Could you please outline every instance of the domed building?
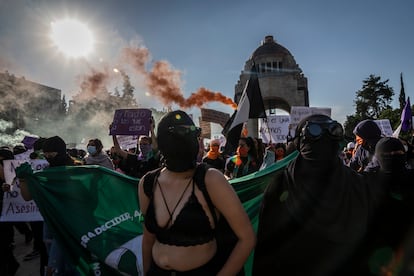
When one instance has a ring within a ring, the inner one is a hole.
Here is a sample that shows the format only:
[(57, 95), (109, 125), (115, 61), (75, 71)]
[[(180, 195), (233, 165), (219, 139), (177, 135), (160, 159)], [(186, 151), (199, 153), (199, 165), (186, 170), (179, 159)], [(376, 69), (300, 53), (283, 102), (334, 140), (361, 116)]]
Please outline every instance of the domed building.
[[(235, 87), (234, 101), (238, 103), (242, 94), (246, 83), (249, 77), (254, 64), (257, 71), (260, 88), (266, 112), (269, 115), (276, 114), (276, 108), (290, 113), (291, 106), (309, 106), (309, 101), (307, 79), (291, 53), (284, 47), (276, 42), (273, 36), (267, 35), (260, 45), (246, 62), (240, 78)], [(257, 119), (250, 119), (248, 123), (248, 129), (249, 133), (257, 133)]]

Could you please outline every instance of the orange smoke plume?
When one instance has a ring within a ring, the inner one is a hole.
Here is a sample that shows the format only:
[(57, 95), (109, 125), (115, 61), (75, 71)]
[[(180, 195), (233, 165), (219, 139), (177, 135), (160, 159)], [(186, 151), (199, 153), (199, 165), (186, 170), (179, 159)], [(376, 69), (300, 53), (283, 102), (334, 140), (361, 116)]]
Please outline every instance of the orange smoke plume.
[(81, 90), (78, 94), (74, 96), (74, 99), (79, 100), (86, 100), (91, 99), (101, 94), (101, 92), (106, 91), (106, 87), (110, 79), (107, 70), (103, 71), (99, 71), (91, 68), (91, 73), (88, 75), (81, 76), (80, 85)]
[(201, 88), (196, 92), (191, 94), (189, 98), (185, 99), (181, 90), (181, 71), (172, 68), (168, 62), (164, 61), (157, 61), (155, 62), (151, 71), (146, 71), (145, 66), (149, 59), (150, 55), (149, 50), (144, 47), (136, 47), (134, 48), (124, 48), (121, 55), (123, 62), (130, 64), (138, 73), (143, 74), (148, 88), (149, 92), (160, 100), (163, 104), (168, 105), (174, 103), (178, 105), (182, 108), (189, 108), (194, 106), (201, 107), (206, 103), (214, 101), (229, 105), (236, 110), (237, 105), (232, 99), (225, 96), (218, 92), (213, 92), (205, 88)]
[(203, 87), (200, 87), (196, 93), (192, 93), (191, 95), (185, 102), (188, 107), (195, 106), (199, 107), (203, 106), (206, 102), (217, 101), (215, 102), (220, 102), (224, 104), (229, 105), (234, 109), (237, 109), (237, 104), (233, 102), (234, 101), (230, 98), (225, 96), (218, 92), (213, 92)]
[(136, 70), (141, 73), (145, 73), (145, 65), (147, 62), (149, 58), (149, 51), (147, 48), (141, 47), (139, 47), (134, 48), (124, 48), (121, 55), (122, 59), (126, 62), (131, 64), (135, 70)]

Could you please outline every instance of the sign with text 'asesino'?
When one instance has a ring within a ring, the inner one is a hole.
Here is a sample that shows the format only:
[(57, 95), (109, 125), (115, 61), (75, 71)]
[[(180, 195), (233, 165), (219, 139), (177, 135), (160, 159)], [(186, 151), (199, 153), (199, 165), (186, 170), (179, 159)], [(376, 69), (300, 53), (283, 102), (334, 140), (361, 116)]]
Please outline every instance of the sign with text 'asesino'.
[(115, 111), (114, 117), (110, 131), (109, 135), (149, 135), (150, 129), (151, 109), (119, 109)]
[(42, 170), (50, 164), (45, 160), (36, 159), (34, 160), (3, 160), (3, 164), (4, 172), (5, 183), (11, 184), (11, 190), (4, 193), (1, 208), (0, 222), (7, 221), (39, 221), (43, 220), (43, 219), (38, 208), (33, 200), (25, 201), (22, 197), (20, 191), (20, 185), (19, 180), (15, 178), (15, 169), (23, 163), (29, 163), (34, 171)]

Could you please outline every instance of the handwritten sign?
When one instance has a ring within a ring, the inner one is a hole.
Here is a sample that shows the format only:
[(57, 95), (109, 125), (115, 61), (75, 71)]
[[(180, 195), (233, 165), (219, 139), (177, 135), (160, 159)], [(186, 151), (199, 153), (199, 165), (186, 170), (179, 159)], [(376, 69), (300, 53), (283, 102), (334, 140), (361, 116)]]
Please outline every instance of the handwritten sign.
[(275, 115), (267, 117), (267, 122), (263, 119), (259, 119), (259, 136), (265, 144), (272, 143), (287, 143), (287, 136), (289, 131), (290, 115)]
[(133, 136), (132, 136), (121, 135), (116, 137), (121, 148), (122, 149), (127, 150), (138, 147), (137, 146), (137, 145), (139, 137), (135, 135)]
[(149, 135), (150, 129), (151, 109), (119, 109), (115, 111), (114, 117), (110, 131), (109, 135)]
[(296, 128), (300, 121), (304, 118), (311, 115), (318, 114), (322, 114), (331, 117), (331, 108), (314, 107), (298, 106), (293, 106), (291, 107), (290, 120), (289, 130), (291, 138), (292, 137), (296, 136), (295, 135)]
[(3, 162), (5, 181), (8, 184), (12, 184), (11, 190), (4, 193), (0, 221), (42, 221), (43, 219), (40, 213), (38, 208), (33, 200), (29, 201), (25, 201), (22, 197), (20, 191), (20, 186), (18, 180), (19, 179), (15, 179), (15, 168), (26, 162), (30, 163), (34, 171), (43, 169), (48, 166), (47, 160), (41, 160), (38, 159), (34, 160), (4, 160)]
[(393, 136), (393, 131), (391, 126), (390, 121), (389, 119), (382, 119), (380, 120), (374, 120), (374, 122), (378, 125), (381, 130), (382, 134), (382, 136), (391, 137)]

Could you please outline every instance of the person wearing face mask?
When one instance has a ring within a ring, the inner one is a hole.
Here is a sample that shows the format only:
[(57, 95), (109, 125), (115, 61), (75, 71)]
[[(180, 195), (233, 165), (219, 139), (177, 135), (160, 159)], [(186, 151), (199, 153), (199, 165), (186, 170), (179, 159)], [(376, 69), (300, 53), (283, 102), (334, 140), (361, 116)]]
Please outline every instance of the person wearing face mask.
[(345, 136), (341, 124), (325, 115), (315, 114), (302, 119), (298, 124), (293, 142), (299, 153), (287, 166), (276, 175), (274, 180), (266, 187), (260, 209), (257, 236), (257, 243), (254, 254), (253, 275), (308, 275), (313, 276), (366, 275), (367, 266), (360, 267), (361, 245), (365, 238), (375, 200), (381, 193), (381, 189), (362, 175), (344, 165), (339, 156), (340, 144)]
[(95, 138), (97, 139), (92, 139), (88, 141), (87, 150), (88, 154), (86, 155), (84, 159), (84, 163), (87, 165), (99, 165), (105, 167), (109, 169), (114, 170), (114, 166), (112, 161), (109, 157), (102, 149), (103, 149), (103, 145), (101, 141), (102, 140)]
[(154, 132), (155, 124), (153, 118), (151, 118), (150, 130), (151, 136), (141, 135), (138, 140), (138, 145), (136, 153), (130, 153), (122, 149), (121, 149), (116, 135), (113, 135), (113, 141), (114, 145), (113, 150), (113, 154), (116, 154), (120, 159), (118, 165), (118, 169), (128, 175), (133, 177), (140, 178), (147, 172), (155, 169), (160, 167), (160, 156), (156, 139), (155, 130)]
[[(380, 203), (376, 210), (365, 241), (368, 249), (365, 259), (372, 264), (376, 264), (368, 275), (378, 275), (380, 271), (384, 275), (412, 275), (411, 265), (409, 264), (412, 260), (414, 249), (413, 245), (414, 209), (414, 188), (413, 183), (414, 175), (414, 171), (406, 167), (407, 159), (406, 152), (402, 143), (398, 138), (390, 137), (384, 137), (379, 140), (375, 148), (375, 156), (380, 164), (375, 172), (370, 172), (376, 174), (378, 180), (372, 184), (379, 185), (384, 185), (385, 190), (381, 198)], [(405, 266), (399, 274), (396, 272)], [(378, 258), (380, 251), (382, 256)]]
[(220, 146), (220, 140), (218, 139), (212, 139), (209, 144), (210, 146), (209, 150), (205, 156), (203, 157), (202, 162), (203, 162), (223, 172), (224, 172), (225, 162), (225, 160), (219, 150)]
[(256, 158), (257, 152), (255, 147), (254, 140), (250, 137), (241, 137), (239, 140), (239, 144), (236, 151), (236, 155), (232, 156), (227, 159), (226, 164), (225, 175), (229, 178), (235, 178), (239, 177), (258, 171), (260, 167)]
[[(48, 254), (48, 262), (45, 268), (45, 275), (79, 275), (74, 265), (69, 260), (64, 251), (55, 237), (53, 232), (46, 222), (43, 226), (43, 238)], [(42, 147), (43, 155), (49, 164), (49, 168), (52, 169), (59, 166), (74, 166), (75, 164), (73, 159), (68, 155), (65, 141), (60, 136), (54, 136), (44, 140)], [(19, 179), (19, 182), (21, 194), (24, 200), (28, 201), (33, 199), (31, 194), (24, 179)]]
[(406, 153), (407, 159), (407, 165), (409, 169), (414, 169), (414, 147), (412, 143), (407, 139), (405, 138), (399, 137), (399, 139), (403, 145)]
[[(163, 160), (163, 165), (161, 169), (149, 172), (140, 180), (138, 193), (141, 212), (144, 216), (144, 227), (142, 245), (144, 276), (181, 275), (236, 275), (242, 268), (254, 246), (255, 237), (252, 225), (236, 193), (230, 184), (219, 170), (207, 167), (204, 171), (203, 181), (196, 176), (199, 168), (203, 168), (206, 164), (197, 164), (197, 158), (199, 154), (199, 137), (202, 130), (196, 126), (186, 112), (180, 110), (170, 112), (162, 117), (157, 127), (157, 141)], [(230, 255), (223, 264), (218, 261), (220, 255), (215, 234), (217, 217), (222, 216), (226, 219), (237, 238), (236, 244)], [(200, 190), (200, 182), (204, 182), (204, 190)], [(209, 202), (204, 191), (208, 192)]]

